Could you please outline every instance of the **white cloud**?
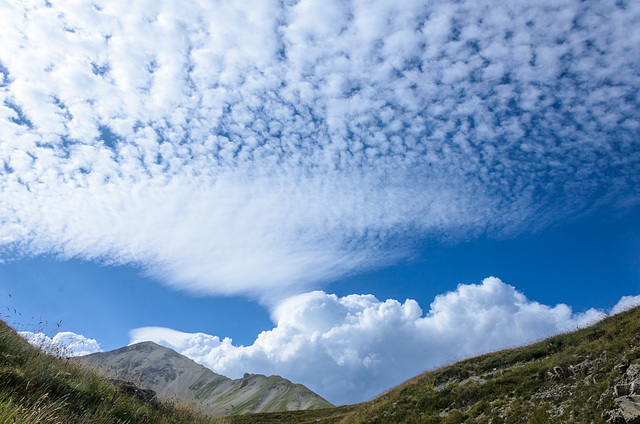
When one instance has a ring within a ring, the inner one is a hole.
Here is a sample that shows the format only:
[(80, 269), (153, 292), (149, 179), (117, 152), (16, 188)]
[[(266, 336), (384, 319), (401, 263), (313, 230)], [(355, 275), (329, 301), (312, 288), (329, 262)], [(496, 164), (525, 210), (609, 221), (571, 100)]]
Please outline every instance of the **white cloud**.
[(614, 306), (611, 311), (612, 315), (620, 313), (637, 306), (640, 305), (640, 295), (636, 296), (623, 296)]
[(639, 131), (640, 7), (637, 2), (583, 2), (568, 0), (532, 4), (522, 0), (499, 5), (487, 0), (462, 2), (314, 1), (285, 2), (257, 0), (239, 3), (170, 0), (151, 2), (63, 0), (2, 4), (0, 11), (0, 220), (2, 251), (27, 255), (43, 253), (141, 265), (173, 285), (202, 293), (267, 295), (308, 290), (319, 282), (380, 265), (407, 254), (396, 248), (418, 238), (471, 237), (478, 233), (507, 234), (531, 230), (602, 205), (638, 205)]
[(42, 333), (38, 333), (22, 331), (18, 333), (27, 340), (31, 344), (53, 354), (66, 357), (82, 356), (102, 351), (97, 341), (87, 337), (70, 332), (59, 332), (52, 338)]
[(340, 298), (320, 291), (311, 292), (287, 299), (274, 309), (272, 316), (275, 326), (272, 330), (262, 332), (251, 346), (234, 346), (231, 339), (199, 333), (193, 334), (157, 327), (138, 328), (130, 332), (132, 342), (150, 340), (174, 349), (217, 372), (236, 378), (247, 372), (281, 375), (297, 383), (301, 383), (337, 404), (364, 401), (425, 370), (479, 353), (526, 344), (548, 336), (594, 323), (606, 316), (603, 312), (591, 309), (583, 313), (573, 313), (569, 306), (562, 304), (551, 307), (528, 299), (513, 287), (491, 276), (480, 284), (460, 285), (456, 291), (437, 296), (425, 315), (415, 300), (408, 299), (403, 303), (393, 300), (380, 301), (372, 295), (351, 295)]

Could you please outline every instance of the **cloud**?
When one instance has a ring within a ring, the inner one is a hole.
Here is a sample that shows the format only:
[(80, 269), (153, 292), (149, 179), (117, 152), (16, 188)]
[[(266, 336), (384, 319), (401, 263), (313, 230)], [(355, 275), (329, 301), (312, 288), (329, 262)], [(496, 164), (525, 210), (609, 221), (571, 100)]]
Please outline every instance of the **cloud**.
[(26, 331), (22, 331), (18, 333), (26, 339), (29, 343), (46, 351), (54, 354), (66, 357), (82, 356), (102, 351), (97, 341), (87, 337), (70, 332), (59, 332), (52, 338), (42, 333), (37, 333)]
[(640, 76), (640, 7), (636, 2), (608, 1), (592, 3), (569, 0), (531, 4), (523, 0), (500, 5), (487, 1), (450, 2), (324, 1), (255, 1), (235, 3), (169, 0), (132, 5), (123, 1), (33, 1), (2, 5), (0, 19), (0, 71), (0, 240), (3, 258), (44, 253), (140, 266), (173, 286), (201, 293), (269, 295), (304, 291), (344, 274), (382, 266), (408, 254), (413, 239), (467, 238), (482, 233), (509, 235), (534, 229), (602, 207), (632, 206), (639, 204)]
[(425, 315), (416, 301), (408, 299), (403, 303), (392, 299), (381, 301), (372, 295), (351, 295), (343, 297), (316, 291), (291, 297), (278, 305), (271, 315), (276, 326), (271, 330), (262, 332), (250, 346), (235, 346), (231, 339), (199, 333), (186, 333), (159, 327), (138, 328), (130, 332), (131, 342), (150, 340), (171, 348), (220, 373), (236, 378), (246, 372), (281, 375), (295, 382), (304, 384), (334, 403), (340, 404), (364, 401), (399, 383), (424, 371), (475, 354), (526, 344), (554, 334), (593, 324), (606, 316), (603, 312), (591, 309), (583, 313), (575, 313), (564, 303), (552, 307), (527, 299), (525, 295), (493, 276), (479, 284), (459, 285), (455, 291), (437, 296)]
[(620, 313), (632, 308), (640, 305), (640, 296), (623, 296), (614, 306), (611, 311), (611, 315)]

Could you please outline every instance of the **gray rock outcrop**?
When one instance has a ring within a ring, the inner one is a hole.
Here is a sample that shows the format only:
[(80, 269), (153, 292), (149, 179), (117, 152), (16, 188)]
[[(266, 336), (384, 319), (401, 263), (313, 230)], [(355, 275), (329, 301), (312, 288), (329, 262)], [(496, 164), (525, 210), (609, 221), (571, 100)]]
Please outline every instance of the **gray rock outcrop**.
[(630, 364), (622, 377), (613, 387), (613, 393), (615, 397), (615, 402), (617, 409), (610, 414), (609, 422), (613, 424), (640, 424), (640, 364)]

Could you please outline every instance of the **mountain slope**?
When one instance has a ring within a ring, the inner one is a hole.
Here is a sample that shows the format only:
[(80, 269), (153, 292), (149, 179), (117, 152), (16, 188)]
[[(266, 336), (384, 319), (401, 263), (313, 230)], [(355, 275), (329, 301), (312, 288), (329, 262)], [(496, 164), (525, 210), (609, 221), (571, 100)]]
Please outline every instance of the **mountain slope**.
[(553, 337), (529, 346), (497, 352), (469, 359), (417, 376), (371, 401), (363, 404), (342, 421), (346, 423), (490, 423), (494, 424), (527, 423), (640, 423), (640, 307), (608, 318), (591, 327)]
[(270, 376), (247, 374), (241, 379), (233, 380), (213, 372), (205, 367), (174, 351), (151, 342), (143, 342), (109, 352), (97, 353), (79, 358), (85, 364), (139, 385), (156, 391), (161, 398), (175, 397), (196, 404), (201, 404), (204, 411), (218, 415), (230, 415), (277, 411), (328, 408), (331, 404), (302, 385), (292, 383), (278, 376)]
[(366, 403), (323, 410), (256, 414), (231, 417), (229, 422), (235, 424), (340, 423), (344, 424), (365, 423), (421, 423), (562, 424), (567, 423), (640, 424), (640, 308), (636, 308), (608, 318), (591, 327), (552, 337), (529, 346), (505, 350), (468, 359), (424, 373)]

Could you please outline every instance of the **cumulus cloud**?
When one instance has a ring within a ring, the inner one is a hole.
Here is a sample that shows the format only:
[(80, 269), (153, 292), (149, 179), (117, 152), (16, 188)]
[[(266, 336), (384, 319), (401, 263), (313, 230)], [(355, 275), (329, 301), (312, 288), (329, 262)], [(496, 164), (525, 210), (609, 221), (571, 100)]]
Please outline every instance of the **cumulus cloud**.
[(432, 2), (420, 1), (250, 1), (239, 3), (175, 0), (127, 2), (121, 0), (31, 1), (3, 3), (0, 13), (0, 229), (3, 257), (44, 253), (142, 266), (175, 286), (202, 293), (257, 294), (299, 292), (333, 277), (391, 262), (407, 253), (398, 247), (417, 237), (467, 237), (486, 231), (497, 234), (525, 231), (601, 206), (638, 205), (640, 118), (640, 4), (627, 1), (582, 2), (577, 0), (496, 3), (491, 1)]
[(272, 315), (275, 326), (272, 330), (262, 332), (250, 346), (235, 346), (231, 339), (200, 333), (186, 333), (159, 327), (138, 328), (130, 332), (131, 343), (150, 340), (171, 348), (220, 373), (236, 378), (247, 372), (280, 375), (311, 388), (332, 402), (340, 404), (364, 401), (421, 372), (471, 355), (526, 344), (551, 335), (589, 325), (605, 317), (605, 313), (592, 309), (582, 313), (574, 313), (568, 305), (560, 304), (552, 307), (527, 299), (525, 295), (492, 276), (479, 284), (459, 285), (455, 291), (437, 296), (425, 315), (416, 301), (408, 299), (403, 303), (392, 299), (381, 301), (372, 295), (351, 295), (342, 297), (317, 291), (291, 297), (275, 308)]
[(18, 333), (27, 340), (31, 344), (53, 354), (66, 357), (82, 356), (102, 351), (97, 341), (87, 337), (70, 332), (59, 332), (52, 338), (41, 332), (37, 333), (26, 331), (22, 331)]

